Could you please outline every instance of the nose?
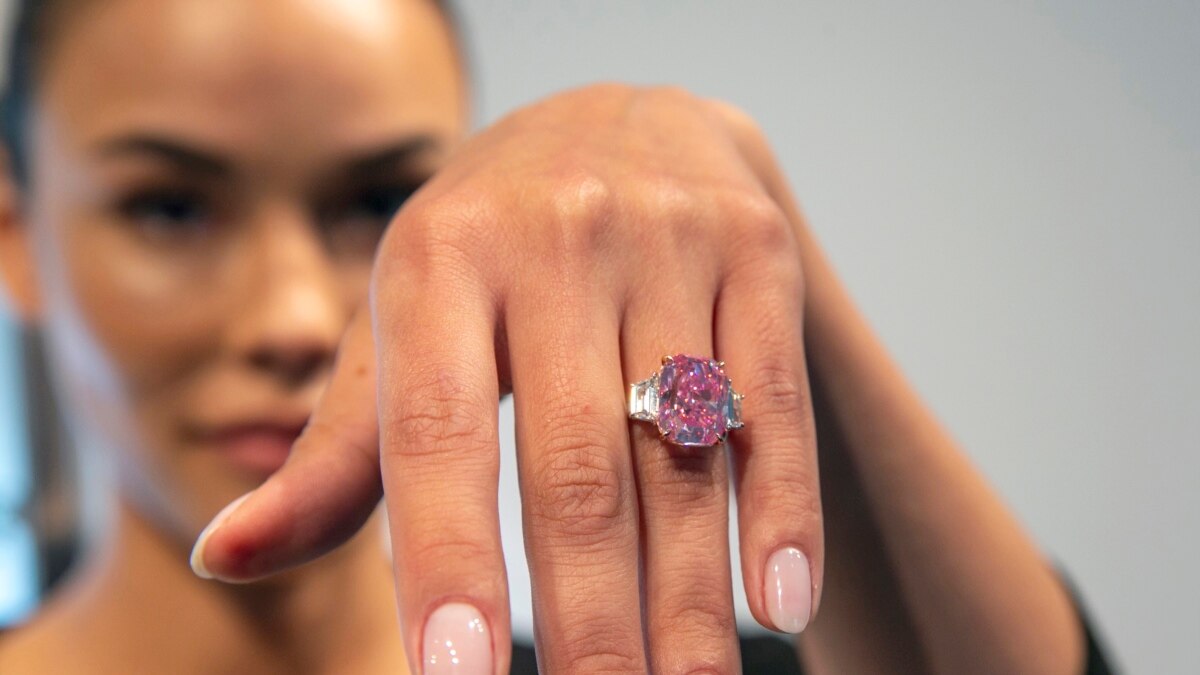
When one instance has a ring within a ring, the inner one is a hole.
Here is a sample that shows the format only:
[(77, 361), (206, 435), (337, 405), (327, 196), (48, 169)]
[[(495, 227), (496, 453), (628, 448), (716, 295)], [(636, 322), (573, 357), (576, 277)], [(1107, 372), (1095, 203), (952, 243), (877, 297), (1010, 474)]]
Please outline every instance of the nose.
[(255, 245), (250, 248), (247, 264), (250, 280), (242, 304), (245, 308), (239, 320), (234, 322), (232, 340), (235, 350), (254, 368), (292, 387), (302, 387), (312, 382), (331, 365), (339, 339), (352, 310), (347, 306), (339, 285), (334, 266), (316, 230), (299, 210), (276, 207), (265, 211), (252, 229)]

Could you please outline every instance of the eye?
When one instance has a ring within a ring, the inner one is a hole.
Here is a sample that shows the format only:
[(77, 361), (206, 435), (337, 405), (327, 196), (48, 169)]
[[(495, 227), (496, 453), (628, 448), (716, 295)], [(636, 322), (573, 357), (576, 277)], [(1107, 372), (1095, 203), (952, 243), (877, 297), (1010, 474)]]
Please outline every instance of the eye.
[(362, 219), (382, 221), (385, 226), (405, 202), (416, 190), (418, 186), (410, 185), (396, 185), (394, 186), (380, 186), (363, 191), (347, 205), (345, 216), (349, 219)]
[(355, 256), (371, 256), (385, 230), (395, 214), (418, 189), (420, 184), (401, 183), (392, 185), (381, 185), (349, 193), (348, 197), (339, 200), (325, 210), (322, 219), (331, 249), (339, 254)]
[(120, 201), (118, 208), (123, 217), (152, 236), (168, 236), (193, 235), (205, 229), (211, 222), (211, 209), (206, 199), (196, 191), (165, 189), (135, 193)]

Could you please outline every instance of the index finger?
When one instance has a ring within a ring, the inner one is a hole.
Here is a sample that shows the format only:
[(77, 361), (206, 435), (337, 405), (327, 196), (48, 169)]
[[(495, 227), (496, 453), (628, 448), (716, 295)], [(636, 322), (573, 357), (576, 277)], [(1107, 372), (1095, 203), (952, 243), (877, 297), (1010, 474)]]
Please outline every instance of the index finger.
[(224, 509), (198, 538), (192, 552), (191, 565), (198, 576), (230, 582), (251, 581), (309, 561), (341, 545), (362, 528), (375, 509), (381, 495), (376, 407), (375, 351), (368, 312), (363, 309), (354, 317), (341, 342), (331, 380), (304, 430), (295, 443), (285, 464), (262, 485)]
[(397, 596), (405, 646), (414, 672), (501, 673), (511, 658), (509, 603), (497, 508), (499, 464), (498, 421), (499, 389), (495, 353), (494, 307), (483, 281), (431, 255), (419, 242), (391, 259), (380, 258), (372, 300), (379, 372), (380, 463), (391, 532)]

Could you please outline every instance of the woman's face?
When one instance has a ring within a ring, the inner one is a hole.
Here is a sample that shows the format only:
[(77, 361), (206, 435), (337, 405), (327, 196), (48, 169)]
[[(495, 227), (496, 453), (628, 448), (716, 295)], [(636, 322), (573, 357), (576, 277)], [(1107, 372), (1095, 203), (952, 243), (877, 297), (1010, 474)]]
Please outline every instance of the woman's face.
[(257, 485), (281, 463), (323, 389), (341, 332), (366, 295), (374, 247), (394, 210), (439, 164), (464, 132), (466, 95), (450, 31), (440, 11), (428, 0), (108, 0), (83, 3), (61, 23), (39, 82), (29, 147), (31, 181), (25, 199), (25, 226), (32, 237), (41, 315), (62, 388), (85, 444), (115, 449), (122, 492), (182, 542), (189, 542), (220, 506)]

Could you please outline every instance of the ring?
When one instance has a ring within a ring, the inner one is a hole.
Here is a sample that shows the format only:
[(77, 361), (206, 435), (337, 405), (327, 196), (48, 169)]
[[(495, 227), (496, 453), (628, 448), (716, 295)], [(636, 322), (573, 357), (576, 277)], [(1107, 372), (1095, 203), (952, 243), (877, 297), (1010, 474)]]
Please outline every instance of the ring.
[(744, 396), (733, 390), (731, 381), (723, 371), (724, 363), (710, 359), (678, 354), (663, 357), (661, 369), (646, 380), (630, 385), (629, 400), (629, 417), (635, 420), (655, 422), (663, 440), (679, 446), (696, 447), (708, 447), (722, 443), (729, 431), (744, 426), (741, 415), (741, 403)]

